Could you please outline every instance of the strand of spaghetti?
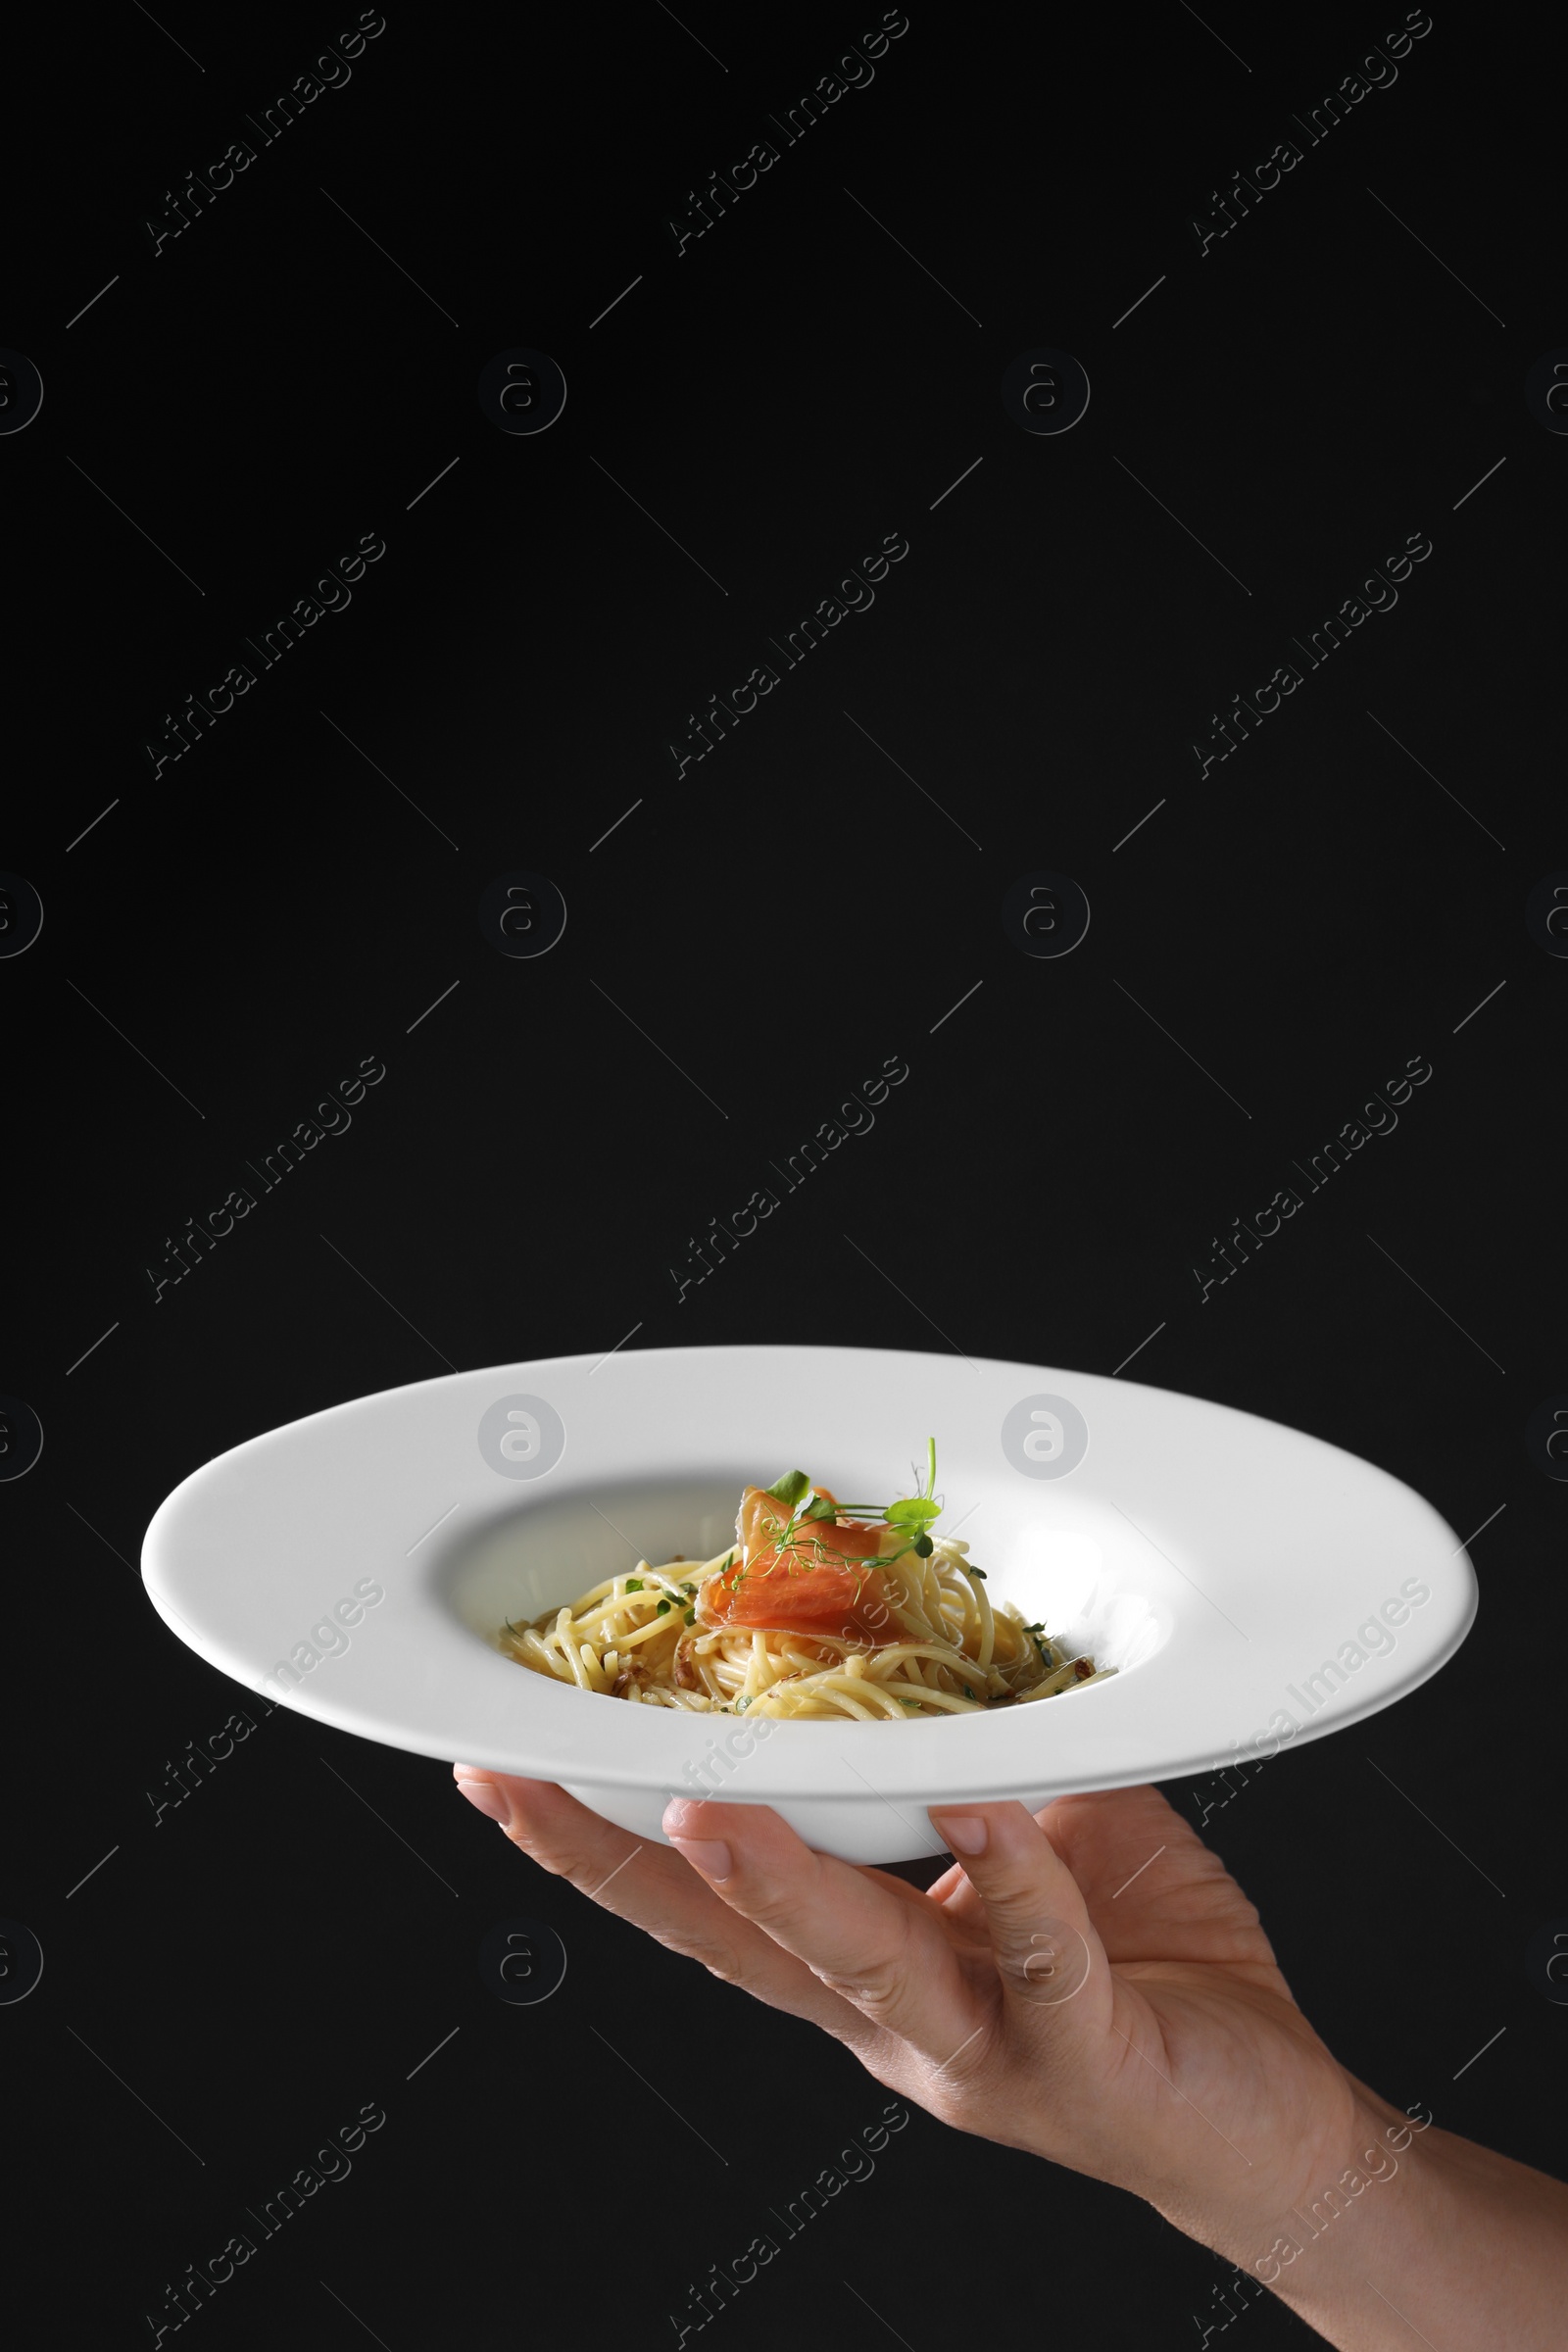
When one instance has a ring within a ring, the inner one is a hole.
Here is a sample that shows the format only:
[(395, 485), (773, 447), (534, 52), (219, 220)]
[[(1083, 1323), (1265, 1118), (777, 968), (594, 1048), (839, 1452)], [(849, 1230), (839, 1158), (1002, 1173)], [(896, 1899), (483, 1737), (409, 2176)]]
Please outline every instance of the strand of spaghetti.
[(563, 1653), (570, 1667), (573, 1678), (581, 1689), (591, 1690), (592, 1686), (580, 1655), (578, 1643), (571, 1637), (571, 1610), (564, 1606), (558, 1614), (555, 1632)]
[(590, 1616), (590, 1618), (573, 1618), (565, 1636), (581, 1652), (585, 1647), (597, 1653), (619, 1638), (614, 1616)]
[(883, 1680), (906, 1659), (928, 1658), (956, 1670), (972, 1668), (973, 1662), (964, 1653), (935, 1644), (896, 1644), (875, 1653), (866, 1663), (864, 1670), (867, 1676)]
[(571, 1604), (573, 1616), (583, 1614), (598, 1603), (602, 1597), (611, 1593), (620, 1581), (619, 1577), (604, 1580), (579, 1597)]
[(553, 1625), (540, 1633), (539, 1637), (550, 1657), (553, 1669), (570, 1678), (570, 1667), (559, 1630)]
[(777, 1680), (779, 1670), (775, 1668), (762, 1631), (755, 1631), (751, 1636), (746, 1651), (746, 1671), (742, 1689), (748, 1700), (753, 1699)]
[(923, 1686), (894, 1683), (881, 1685), (882, 1689), (905, 1694), (946, 1712), (966, 1712), (985, 1711), (982, 1702), (969, 1700)]
[(874, 1720), (872, 1711), (862, 1706), (840, 1688), (831, 1687), (824, 1677), (821, 1687), (813, 1690), (810, 1684), (796, 1685), (772, 1702), (763, 1701), (758, 1711), (792, 1716), (808, 1715), (821, 1712), (840, 1713), (863, 1720)]
[(831, 1699), (845, 1712), (860, 1720), (873, 1720), (874, 1710), (862, 1703), (848, 1687), (850, 1679), (846, 1676), (828, 1673), (811, 1679), (815, 1686), (815, 1695)]
[(1064, 1681), (1058, 1677), (1017, 1694), (1021, 1704), (1087, 1688), (1092, 1684), (1110, 1678), (1119, 1670), (1108, 1666), (1081, 1677), (1072, 1674)]
[(640, 1595), (613, 1595), (589, 1607), (578, 1609), (576, 1620), (580, 1628), (612, 1623), (622, 1617), (631, 1617), (637, 1615)]
[(531, 1631), (522, 1639), (521, 1660), (536, 1671), (542, 1672), (555, 1679), (571, 1680), (563, 1660), (558, 1667), (556, 1656), (547, 1646), (538, 1634)]
[(713, 1663), (707, 1657), (695, 1661), (697, 1670), (702, 1679), (710, 1699), (726, 1699), (730, 1693)]
[[(866, 1700), (877, 1700), (881, 1713), (888, 1718), (896, 1718), (901, 1711), (900, 1702), (879, 1684), (871, 1682), (868, 1678), (847, 1678), (856, 1680)], [(845, 1704), (852, 1704), (857, 1715), (868, 1717), (873, 1713), (872, 1707), (858, 1700), (851, 1702), (846, 1694)], [(845, 1684), (839, 1678), (823, 1678), (828, 1688), (843, 1692)]]
[(1077, 1679), (1075, 1669), (1079, 1661), (1075, 1656), (1067, 1660), (1026, 1695), (1033, 1697), (1042, 1697), (1054, 1695), (1073, 1686)]
[(651, 1642), (663, 1635), (678, 1635), (681, 1629), (679, 1617), (673, 1611), (666, 1617), (661, 1618), (656, 1615), (649, 1622), (620, 1639), (618, 1645), (622, 1650)]
[(989, 1667), (995, 1641), (995, 1620), (986, 1585), (964, 1561), (959, 1561), (959, 1569), (974, 1595), (981, 1622), (980, 1638), (977, 1652), (977, 1661), (983, 1669)]
[(906, 1562), (899, 1562), (891, 1573), (897, 1579), (901, 1599), (892, 1603), (893, 1613), (906, 1632), (929, 1638), (935, 1634), (938, 1625), (931, 1612), (934, 1604), (940, 1613), (939, 1602), (934, 1602), (933, 1595), (940, 1593), (940, 1588), (931, 1576), (929, 1562), (917, 1560), (911, 1571)]

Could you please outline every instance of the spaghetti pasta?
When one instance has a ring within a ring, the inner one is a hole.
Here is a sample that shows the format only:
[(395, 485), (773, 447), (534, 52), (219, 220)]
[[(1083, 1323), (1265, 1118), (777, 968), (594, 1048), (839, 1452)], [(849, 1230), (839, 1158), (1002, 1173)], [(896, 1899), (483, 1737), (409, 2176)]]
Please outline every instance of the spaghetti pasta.
[(847, 1506), (795, 1471), (766, 1490), (744, 1490), (735, 1544), (702, 1563), (675, 1559), (603, 1580), (570, 1603), (498, 1632), (497, 1646), (522, 1666), (589, 1692), (678, 1710), (822, 1720), (895, 1721), (971, 1713), (1041, 1700), (1104, 1680), (1111, 1674), (988, 1594), (984, 1571), (970, 1562), (968, 1543), (928, 1533), (941, 1508), (927, 1492), (880, 1510), (880, 1523), (855, 1515), (879, 1506)]

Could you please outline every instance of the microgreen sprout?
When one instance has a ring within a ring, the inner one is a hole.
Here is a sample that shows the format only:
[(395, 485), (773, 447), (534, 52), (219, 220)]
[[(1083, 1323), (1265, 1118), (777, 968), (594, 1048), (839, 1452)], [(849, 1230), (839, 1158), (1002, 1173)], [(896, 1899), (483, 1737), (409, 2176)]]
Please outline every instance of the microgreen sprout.
[[(797, 1469), (782, 1474), (764, 1493), (787, 1507), (788, 1519), (775, 1532), (769, 1547), (776, 1559), (784, 1562), (788, 1571), (818, 1564), (847, 1565), (852, 1558), (862, 1572), (874, 1566), (888, 1567), (910, 1552), (922, 1560), (931, 1557), (935, 1546), (927, 1530), (945, 1507), (935, 1496), (936, 1453), (934, 1438), (927, 1445), (925, 1474), (915, 1473), (916, 1493), (887, 1504), (838, 1502), (830, 1496), (816, 1494), (806, 1472)], [(846, 1519), (878, 1520), (904, 1539), (892, 1549), (868, 1555), (846, 1555), (814, 1534), (814, 1527)], [(729, 1571), (732, 1553), (720, 1573)]]

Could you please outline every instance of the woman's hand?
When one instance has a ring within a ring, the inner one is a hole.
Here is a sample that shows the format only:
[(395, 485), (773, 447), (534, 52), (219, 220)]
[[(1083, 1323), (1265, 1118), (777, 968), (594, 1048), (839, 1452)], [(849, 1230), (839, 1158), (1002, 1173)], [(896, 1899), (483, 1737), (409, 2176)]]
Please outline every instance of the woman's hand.
[(675, 1850), (639, 1841), (552, 1786), (457, 1766), (458, 1784), (538, 1863), (724, 1980), (835, 2034), (878, 2080), (951, 2125), (1029, 2150), (1146, 2197), (1181, 2230), (1248, 2264), (1266, 2255), (1290, 2207), (1309, 2204), (1397, 2113), (1347, 2077), (1297, 2007), (1249, 1900), (1192, 1830), (1152, 1787), (1066, 1797), (1033, 1817), (1017, 1802), (932, 1808), (932, 1826), (959, 1860), (924, 1894), (900, 1879), (814, 1853), (767, 1807), (674, 1799), (663, 1817)]
[(883, 2082), (951, 2125), (1026, 2149), (1143, 2196), (1178, 2228), (1247, 2270), (1343, 2352), (1404, 2352), (1416, 2338), (1440, 2348), (1498, 2342), (1517, 2352), (1557, 2352), (1568, 2296), (1568, 2188), (1550, 2178), (1397, 2111), (1340, 2067), (1297, 2007), (1251, 1906), (1220, 1863), (1152, 1787), (1061, 1798), (1034, 1818), (1018, 1803), (935, 1807), (929, 1819), (959, 1861), (929, 1889), (812, 1852), (769, 1808), (673, 1799), (662, 1824), (675, 1848), (646, 1844), (553, 1787), (457, 1766), (458, 1785), (541, 1865), (726, 1981), (835, 2034)]

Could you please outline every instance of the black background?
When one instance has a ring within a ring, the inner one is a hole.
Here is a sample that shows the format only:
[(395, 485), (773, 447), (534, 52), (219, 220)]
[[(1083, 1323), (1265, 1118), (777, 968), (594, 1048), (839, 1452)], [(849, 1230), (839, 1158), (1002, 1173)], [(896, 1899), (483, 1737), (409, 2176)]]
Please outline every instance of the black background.
[[(1483, 1613), (1461, 1656), (1397, 1710), (1263, 1772), (1209, 1820), (1307, 2011), (1344, 2061), (1401, 2106), (1552, 2168), (1568, 2020), (1527, 1978), (1526, 1941), (1568, 1911), (1556, 1828), (1562, 1493), (1525, 1452), (1529, 1412), (1565, 1389), (1553, 1152), (1567, 971), (1526, 935), (1527, 891), (1567, 860), (1561, 825), (1562, 442), (1528, 414), (1525, 371), (1568, 334), (1547, 244), (1556, 120), (1539, 14), (1447, 11), (1318, 146), (1291, 127), (1403, 13), (1312, 20), (1217, 11), (924, 13), (797, 145), (769, 128), (879, 12), (669, 13), (655, 5), (567, 16), (394, 10), (339, 87), (267, 147), (245, 126), (354, 17), (113, 13), (35, 24), (14, 65), (13, 224), (1, 338), (42, 369), (43, 412), (0, 452), (8, 524), (9, 808), (2, 861), (42, 893), (43, 934), (1, 972), (11, 1239), (0, 1385), (42, 1416), (43, 1458), (7, 1489), (10, 1816), (0, 1908), (42, 1939), (42, 1984), (7, 2010), (12, 2221), (41, 2261), (31, 2343), (152, 2341), (144, 2316), (368, 2100), (388, 2118), (353, 2163), (189, 2323), (213, 2346), (673, 2341), (667, 2316), (887, 2103), (844, 2051), (661, 1950), (520, 1859), (429, 1763), (270, 1713), (172, 1639), (133, 1566), (157, 1502), (210, 1454), (343, 1398), (462, 1368), (598, 1348), (770, 1339), (930, 1347), (1109, 1373), (1157, 1327), (1129, 1376), (1263, 1413), (1358, 1451), (1423, 1491), (1474, 1548)], [(915, 2352), (1006, 2311), (1081, 2345), (1187, 2342), (1225, 2268), (1126, 2198), (920, 2116), (716, 2326), (766, 2344), (882, 2340), (858, 2288)], [(878, 1120), (709, 1282), (676, 1298), (689, 1242), (890, 1054), (911, 1069)], [(156, 1303), (148, 1268), (364, 1055), (387, 1070), (338, 1136)], [(1399, 1120), (1206, 1301), (1192, 1270), (1414, 1055), (1434, 1069)], [(1415, 532), (1434, 553), (1257, 733), (1201, 778), (1192, 743)], [(891, 532), (910, 553), (733, 734), (678, 778), (668, 745)], [(213, 729), (156, 774), (144, 747), (367, 532), (387, 553)], [(544, 2007), (506, 2009), (479, 1983), (479, 1939), (517, 1915), (555, 1924), (570, 1969)], [(551, 876), (570, 920), (545, 959), (504, 960), (478, 932), (483, 886), (512, 867)], [(551, 353), (570, 390), (548, 434), (503, 436), (475, 398), (484, 362), (516, 344)], [(1094, 393), (1069, 435), (1027, 436), (1003, 412), (1003, 369), (1037, 345), (1073, 352)], [(1094, 920), (1067, 959), (1028, 959), (1002, 931), (1007, 886), (1038, 867), (1076, 878)], [(1201, 257), (1188, 219), (1288, 134), (1302, 162)], [(780, 160), (678, 258), (665, 220), (763, 135)], [(257, 161), (156, 254), (143, 220), (241, 135)], [(255, 1733), (155, 1826), (166, 1767), (241, 1706)], [(634, 2021), (674, 2116), (587, 2029)], [(1306, 2331), (1269, 2300), (1239, 2323), (1260, 2344)]]

